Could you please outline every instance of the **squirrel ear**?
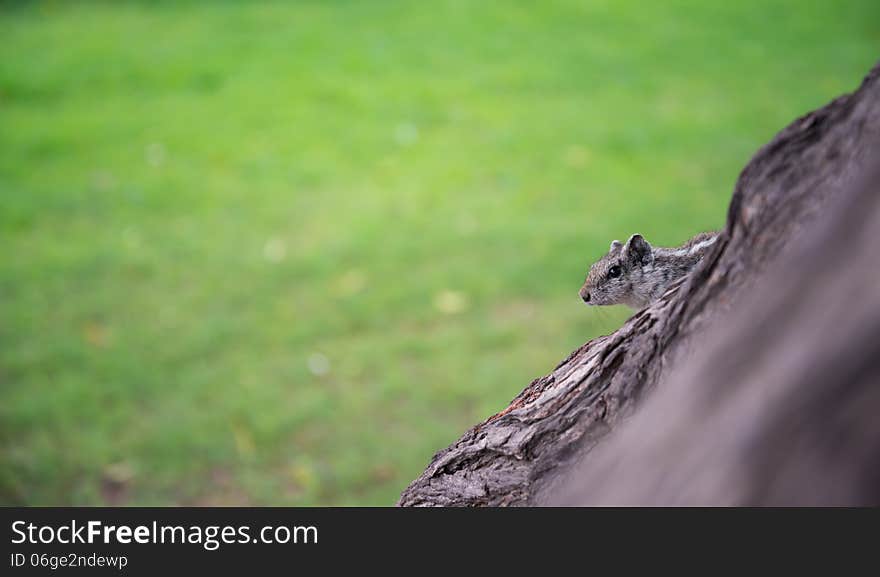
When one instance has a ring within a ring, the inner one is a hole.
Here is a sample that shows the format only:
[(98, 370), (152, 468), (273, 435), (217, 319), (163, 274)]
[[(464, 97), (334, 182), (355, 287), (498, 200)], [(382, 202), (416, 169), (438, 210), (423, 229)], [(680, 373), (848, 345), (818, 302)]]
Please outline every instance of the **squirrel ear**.
[(613, 240), (610, 245), (609, 252), (615, 252), (619, 251), (622, 247), (622, 243), (618, 240)]
[(628, 240), (622, 251), (623, 257), (635, 263), (646, 265), (651, 263), (653, 259), (652, 249), (649, 243), (639, 234), (633, 234)]

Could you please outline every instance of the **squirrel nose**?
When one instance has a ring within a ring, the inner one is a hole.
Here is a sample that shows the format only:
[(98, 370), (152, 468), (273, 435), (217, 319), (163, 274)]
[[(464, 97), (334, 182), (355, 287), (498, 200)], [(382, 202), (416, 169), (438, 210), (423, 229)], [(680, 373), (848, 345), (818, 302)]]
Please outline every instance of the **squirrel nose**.
[(582, 294), (582, 299), (585, 303), (590, 302), (590, 293), (588, 292), (586, 292)]

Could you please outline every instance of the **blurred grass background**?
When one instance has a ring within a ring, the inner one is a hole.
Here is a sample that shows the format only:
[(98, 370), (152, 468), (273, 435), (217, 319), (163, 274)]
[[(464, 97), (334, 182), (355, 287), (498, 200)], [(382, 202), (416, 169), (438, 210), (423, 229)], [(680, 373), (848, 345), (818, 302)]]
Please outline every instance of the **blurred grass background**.
[(0, 12), (0, 503), (33, 505), (172, 504), (338, 505), (391, 504), (431, 457), (471, 425), (490, 415), (585, 340), (618, 327), (628, 310), (584, 308), (576, 294), (588, 265), (614, 239), (639, 231), (655, 244), (677, 244), (698, 231), (721, 226), (736, 176), (755, 150), (792, 119), (855, 87), (880, 53), (880, 4), (873, 0), (828, 3), (781, 0), (730, 2), (552, 1), (438, 2), (4, 2)]

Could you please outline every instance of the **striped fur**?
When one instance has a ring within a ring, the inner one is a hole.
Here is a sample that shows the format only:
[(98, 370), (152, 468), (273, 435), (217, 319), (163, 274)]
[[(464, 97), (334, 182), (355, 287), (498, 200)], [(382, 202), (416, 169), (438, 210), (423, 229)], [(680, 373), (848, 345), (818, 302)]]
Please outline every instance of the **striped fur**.
[(714, 244), (718, 236), (718, 232), (704, 232), (693, 237), (679, 247), (652, 247), (640, 234), (632, 235), (625, 245), (617, 241), (612, 242), (608, 253), (592, 265), (579, 294), (588, 305), (605, 305), (624, 304), (636, 309), (642, 308), (661, 296), (673, 282), (689, 273)]

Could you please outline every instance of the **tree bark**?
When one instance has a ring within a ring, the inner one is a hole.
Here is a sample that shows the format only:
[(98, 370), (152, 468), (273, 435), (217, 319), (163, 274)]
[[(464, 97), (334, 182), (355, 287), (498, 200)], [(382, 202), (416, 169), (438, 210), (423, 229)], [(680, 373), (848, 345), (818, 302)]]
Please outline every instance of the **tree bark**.
[[(877, 502), (880, 465), (880, 425), (870, 421), (880, 413), (880, 369), (875, 352), (880, 352), (878, 258), (880, 243), (880, 190), (864, 177), (866, 169), (880, 158), (880, 66), (875, 66), (858, 90), (794, 121), (756, 154), (739, 176), (729, 208), (726, 226), (711, 250), (690, 276), (652, 305), (634, 314), (617, 332), (587, 342), (545, 376), (532, 382), (502, 411), (467, 431), (458, 441), (435, 455), (425, 471), (401, 494), (400, 506), (479, 506), (557, 504), (642, 504), (847, 503)], [(823, 431), (836, 440), (820, 443)]]

